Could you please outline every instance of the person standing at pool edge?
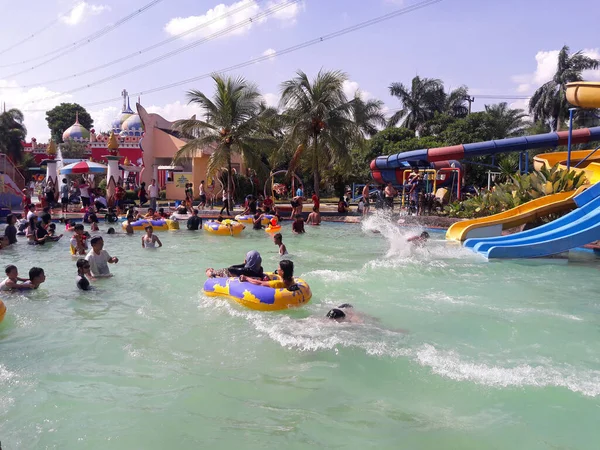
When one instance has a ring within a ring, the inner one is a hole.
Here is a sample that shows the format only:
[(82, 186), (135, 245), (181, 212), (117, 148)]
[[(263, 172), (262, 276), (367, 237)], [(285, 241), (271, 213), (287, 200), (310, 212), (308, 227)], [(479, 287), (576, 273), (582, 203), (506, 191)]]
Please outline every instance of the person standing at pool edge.
[(150, 184), (148, 188), (148, 193), (150, 197), (150, 208), (151, 208), (156, 211), (157, 206), (157, 202), (159, 195), (159, 189), (157, 185), (156, 184), (156, 180), (152, 179)]
[(108, 266), (108, 263), (115, 264), (119, 261), (117, 257), (111, 257), (106, 250), (103, 250), (104, 242), (102, 237), (98, 236), (94, 236), (90, 241), (92, 248), (85, 258), (90, 264), (90, 271), (95, 278), (107, 277), (111, 277), (112, 275)]

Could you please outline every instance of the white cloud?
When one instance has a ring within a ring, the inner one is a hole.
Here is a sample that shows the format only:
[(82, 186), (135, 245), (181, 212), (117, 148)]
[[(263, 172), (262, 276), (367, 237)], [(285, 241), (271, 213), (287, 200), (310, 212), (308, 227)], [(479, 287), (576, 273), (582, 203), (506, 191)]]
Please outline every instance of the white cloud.
[(119, 114), (122, 109), (115, 106), (110, 106), (99, 110), (93, 110), (88, 111), (93, 120), (94, 124), (93, 128), (97, 133), (104, 132), (110, 132), (112, 129), (112, 123)]
[[(557, 68), (559, 50), (553, 50), (549, 51), (540, 51), (535, 55), (536, 63), (536, 70), (532, 73), (512, 76), (512, 81), (517, 84), (516, 89), (518, 93), (527, 94), (531, 93), (540, 86), (551, 80)], [(584, 80), (600, 80), (600, 70), (584, 71), (583, 76)], [(598, 59), (600, 59), (600, 49), (584, 49), (583, 53), (588, 56)]]
[(303, 3), (291, 5), (280, 9), (271, 16), (251, 21), (256, 15), (284, 2), (284, 0), (272, 1), (264, 6), (259, 4), (256, 0), (242, 0), (228, 5), (221, 3), (199, 16), (178, 17), (171, 19), (165, 26), (165, 31), (171, 35), (177, 35), (199, 27), (199, 29), (182, 37), (187, 39), (210, 36), (246, 21), (248, 23), (227, 33), (233, 35), (239, 35), (247, 33), (254, 26), (265, 22), (271, 17), (283, 24), (294, 24), (297, 16), (304, 8)]
[(274, 60), (277, 52), (274, 49), (270, 48), (269, 48), (262, 53), (263, 56), (268, 56), (269, 58), (269, 60)]
[(365, 101), (372, 97), (369, 92), (360, 90), (359, 84), (357, 82), (349, 80), (345, 80), (343, 84), (343, 89), (345, 94), (348, 99), (354, 98), (356, 92), (358, 91), (361, 99)]
[(268, 106), (273, 107), (278, 107), (280, 98), (279, 95), (271, 93), (267, 93), (263, 95), (263, 98)]
[(68, 15), (62, 16), (60, 18), (62, 22), (68, 25), (74, 26), (79, 24), (85, 21), (88, 17), (101, 14), (106, 11), (110, 11), (112, 9), (106, 5), (97, 5), (89, 3), (84, 1), (79, 3), (70, 11)]
[(203, 110), (194, 104), (183, 103), (179, 101), (166, 104), (162, 106), (152, 105), (147, 107), (143, 105), (146, 110), (150, 113), (157, 113), (167, 120), (172, 121), (191, 118), (194, 114), (199, 119), (203, 119)]
[(25, 125), (28, 131), (27, 138), (29, 140), (34, 137), (41, 143), (49, 141), (50, 133), (45, 119), (46, 111), (61, 103), (70, 101), (71, 95), (65, 94), (50, 99), (38, 101), (37, 100), (61, 94), (44, 87), (36, 87), (29, 89), (20, 88), (18, 84), (14, 81), (0, 80), (0, 98), (2, 102), (6, 104), (6, 109), (15, 108), (19, 109), (24, 113)]

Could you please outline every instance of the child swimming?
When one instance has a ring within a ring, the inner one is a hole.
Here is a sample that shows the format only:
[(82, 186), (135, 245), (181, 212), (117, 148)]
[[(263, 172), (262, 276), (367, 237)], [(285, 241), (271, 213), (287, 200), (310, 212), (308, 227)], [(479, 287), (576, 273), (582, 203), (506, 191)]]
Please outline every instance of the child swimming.
[(0, 291), (22, 290), (33, 289), (29, 284), (22, 283), (18, 283), (28, 281), (28, 279), (18, 277), (18, 268), (14, 265), (9, 265), (5, 267), (5, 271), (7, 278), (0, 283)]
[(111, 277), (112, 275), (107, 264), (116, 264), (120, 260), (116, 257), (111, 257), (106, 250), (103, 249), (104, 242), (102, 236), (96, 236), (91, 239), (92, 250), (87, 254), (85, 259), (90, 263), (90, 270), (95, 278), (106, 277)]
[(279, 255), (281, 256), (286, 255), (288, 254), (286, 246), (283, 244), (282, 239), (282, 234), (280, 233), (276, 233), (273, 237), (274, 244), (278, 246), (279, 250)]
[(84, 258), (80, 258), (76, 264), (77, 270), (77, 274), (78, 274), (76, 283), (77, 287), (81, 290), (91, 290), (90, 283), (86, 276), (92, 277), (90, 270), (90, 265), (88, 261)]

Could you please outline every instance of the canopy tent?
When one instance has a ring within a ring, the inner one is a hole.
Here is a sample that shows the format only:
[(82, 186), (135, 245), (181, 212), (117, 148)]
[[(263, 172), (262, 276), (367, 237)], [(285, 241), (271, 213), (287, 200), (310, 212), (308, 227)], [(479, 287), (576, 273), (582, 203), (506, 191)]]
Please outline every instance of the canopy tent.
[(60, 168), (59, 172), (63, 175), (78, 174), (98, 174), (107, 172), (107, 166), (102, 164), (89, 161), (80, 161)]

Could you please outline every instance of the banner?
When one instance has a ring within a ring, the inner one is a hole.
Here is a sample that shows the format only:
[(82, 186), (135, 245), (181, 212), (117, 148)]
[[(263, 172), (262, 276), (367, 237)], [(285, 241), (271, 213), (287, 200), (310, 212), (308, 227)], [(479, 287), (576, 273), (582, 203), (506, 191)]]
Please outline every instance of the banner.
[(177, 188), (185, 188), (187, 183), (192, 183), (192, 173), (190, 173), (178, 172), (174, 174), (175, 186)]

